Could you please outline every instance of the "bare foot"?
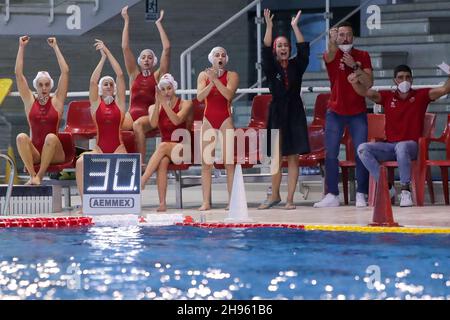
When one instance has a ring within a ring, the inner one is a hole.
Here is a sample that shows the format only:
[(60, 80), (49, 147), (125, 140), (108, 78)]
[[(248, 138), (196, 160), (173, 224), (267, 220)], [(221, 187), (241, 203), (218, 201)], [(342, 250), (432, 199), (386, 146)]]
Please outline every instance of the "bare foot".
[(284, 207), (285, 210), (292, 210), (296, 209), (296, 206), (291, 202), (287, 202), (285, 206)]
[(23, 185), (32, 185), (32, 179), (30, 176), (30, 179)]
[(156, 211), (159, 212), (166, 212), (167, 210), (167, 208), (165, 204), (164, 205), (160, 205), (157, 209)]
[(31, 177), (29, 181), (25, 184), (30, 185), (41, 185), (41, 178), (37, 177), (39, 176), (33, 176), (35, 177)]
[(205, 203), (197, 210), (202, 211), (206, 211), (211, 209), (210, 205), (209, 204), (205, 204)]

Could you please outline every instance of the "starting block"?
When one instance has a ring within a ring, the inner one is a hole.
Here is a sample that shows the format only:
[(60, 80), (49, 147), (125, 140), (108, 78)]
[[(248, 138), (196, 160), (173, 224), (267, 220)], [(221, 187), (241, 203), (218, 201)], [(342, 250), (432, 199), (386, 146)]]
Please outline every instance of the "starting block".
[[(7, 213), (9, 215), (32, 215), (62, 212), (61, 193), (62, 187), (58, 185), (24, 186), (26, 185), (15, 185), (12, 190), (9, 206)], [(3, 184), (0, 187), (0, 211), (1, 213), (5, 205), (6, 197), (7, 185)]]

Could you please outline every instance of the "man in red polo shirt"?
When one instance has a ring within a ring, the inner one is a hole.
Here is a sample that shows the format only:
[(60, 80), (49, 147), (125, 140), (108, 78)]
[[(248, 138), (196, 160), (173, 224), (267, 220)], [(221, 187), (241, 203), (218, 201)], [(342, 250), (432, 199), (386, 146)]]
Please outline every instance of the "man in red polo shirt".
[[(399, 65), (394, 70), (394, 81), (396, 88), (392, 90), (375, 91), (366, 87), (364, 80), (359, 80), (358, 71), (349, 76), (348, 79), (357, 93), (368, 98), (378, 104), (382, 105), (385, 113), (385, 124), (386, 142), (374, 142), (361, 144), (357, 150), (359, 157), (376, 181), (379, 177), (379, 161), (387, 161), (396, 160), (398, 163), (401, 186), (401, 196), (400, 207), (413, 206), (410, 189), (411, 173), (411, 161), (417, 159), (418, 147), (418, 141), (423, 131), (425, 113), (430, 102), (450, 93), (450, 79), (441, 87), (435, 88), (411, 89), (413, 79), (411, 69), (406, 65)], [(395, 188), (391, 186), (390, 195), (395, 196)]]
[[(326, 151), (325, 166), (325, 181), (328, 194), (319, 202), (315, 203), (313, 207), (334, 207), (339, 206), (339, 192), (338, 188), (339, 176), (339, 164), (338, 157), (340, 149), (340, 143), (345, 127), (348, 126), (353, 143), (356, 150), (361, 143), (367, 142), (367, 119), (365, 98), (358, 95), (346, 78), (357, 69), (366, 83), (372, 83), (372, 66), (368, 52), (353, 48), (353, 30), (351, 24), (345, 22), (330, 30), (328, 49), (323, 55), (331, 85), (331, 95), (326, 116), (325, 135), (325, 147)], [(368, 183), (369, 173), (358, 157), (356, 163), (356, 178), (357, 182), (356, 207), (367, 207), (366, 196), (368, 189)]]

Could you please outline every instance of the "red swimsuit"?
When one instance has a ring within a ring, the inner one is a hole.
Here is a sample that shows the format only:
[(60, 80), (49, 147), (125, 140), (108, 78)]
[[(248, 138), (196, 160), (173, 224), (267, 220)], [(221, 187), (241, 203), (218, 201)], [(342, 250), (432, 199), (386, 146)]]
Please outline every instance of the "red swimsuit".
[[(205, 107), (204, 117), (209, 121), (213, 128), (220, 129), (221, 125), (227, 118), (231, 116), (230, 111), (230, 103), (220, 92), (214, 85), (205, 100), (206, 109)], [(223, 85), (227, 86), (227, 71), (225, 71), (223, 75), (218, 78)], [(205, 85), (209, 85), (209, 80), (207, 80)]]
[(59, 115), (54, 107), (51, 102), (51, 98), (50, 97), (45, 105), (40, 105), (37, 99), (34, 102), (28, 115), (28, 121), (30, 126), (32, 143), (41, 154), (45, 140), (46, 136), (50, 133), (57, 134), (58, 129), (59, 125)]
[(131, 90), (131, 100), (130, 105), (129, 112), (133, 120), (134, 121), (143, 116), (148, 116), (148, 110), (149, 106), (155, 103), (155, 87), (157, 83), (153, 73), (149, 76), (145, 77), (142, 73), (139, 73), (133, 83)]
[(95, 120), (97, 127), (97, 146), (101, 149), (103, 153), (114, 153), (117, 148), (122, 144), (120, 132), (121, 125), (123, 117), (121, 111), (114, 100), (110, 105), (106, 105), (102, 99), (100, 104), (96, 111), (95, 116)]
[[(183, 128), (184, 130), (186, 127), (186, 123), (184, 122), (178, 125), (173, 124), (173, 123), (168, 116), (165, 110), (161, 107), (159, 115), (159, 119), (158, 124), (161, 135), (161, 138), (162, 142), (180, 142), (178, 141), (172, 141), (171, 138), (173, 132), (177, 129)], [(172, 108), (173, 112), (177, 114), (180, 110), (180, 103), (181, 99), (178, 99), (173, 109)]]

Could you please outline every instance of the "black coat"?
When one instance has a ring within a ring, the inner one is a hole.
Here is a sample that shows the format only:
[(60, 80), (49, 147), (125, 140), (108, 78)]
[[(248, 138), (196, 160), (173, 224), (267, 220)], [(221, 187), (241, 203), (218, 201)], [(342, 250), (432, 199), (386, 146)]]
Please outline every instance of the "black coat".
[[(272, 100), (270, 106), (267, 127), (268, 129), (279, 129), (281, 134), (282, 156), (298, 154), (305, 154), (310, 152), (306, 116), (302, 100), (300, 96), (302, 81), (302, 77), (308, 65), (310, 51), (309, 46), (309, 42), (297, 43), (297, 56), (289, 60), (287, 71), (287, 75), (289, 84), (287, 89), (284, 83), (283, 69), (273, 53), (271, 47), (264, 47), (262, 56), (263, 60), (263, 67), (269, 86), (270, 91), (272, 95)], [(268, 136), (268, 153), (270, 156), (270, 130)]]

